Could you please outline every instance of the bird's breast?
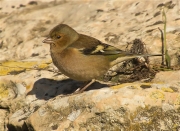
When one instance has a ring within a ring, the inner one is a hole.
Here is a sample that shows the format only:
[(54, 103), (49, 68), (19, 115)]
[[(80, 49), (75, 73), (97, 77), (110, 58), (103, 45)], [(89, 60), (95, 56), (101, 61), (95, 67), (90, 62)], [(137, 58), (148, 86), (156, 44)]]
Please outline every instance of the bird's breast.
[(110, 62), (104, 56), (98, 55), (85, 55), (80, 53), (77, 49), (73, 48), (69, 48), (60, 53), (51, 52), (52, 60), (55, 66), (64, 74), (73, 79), (81, 81), (88, 81), (102, 76), (107, 72), (110, 67)]

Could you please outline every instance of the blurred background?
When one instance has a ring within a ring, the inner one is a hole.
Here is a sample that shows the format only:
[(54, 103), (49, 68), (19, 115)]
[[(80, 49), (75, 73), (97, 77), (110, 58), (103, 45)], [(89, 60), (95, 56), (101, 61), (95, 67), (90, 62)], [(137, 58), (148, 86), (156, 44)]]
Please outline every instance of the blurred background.
[(80, 33), (92, 36), (100, 40), (109, 44), (113, 44), (124, 50), (128, 43), (130, 43), (137, 38), (142, 40), (147, 46), (148, 51), (151, 53), (161, 53), (161, 34), (157, 27), (163, 29), (162, 11), (161, 10), (162, 6), (166, 4), (170, 6), (167, 13), (167, 41), (170, 55), (172, 56), (172, 63), (177, 65), (180, 46), (179, 42), (180, 24), (180, 8), (179, 6), (180, 2), (176, 0), (171, 1), (167, 0), (162, 1), (160, 0), (152, 0), (154, 1), (146, 0), (141, 1), (133, 0), (84, 0), (11, 0), (0, 0), (0, 61), (13, 59), (20, 60), (28, 59), (34, 57), (38, 58), (45, 57), (49, 58), (49, 45), (43, 44), (42, 41), (48, 34), (51, 29), (56, 25), (60, 23), (68, 24)]

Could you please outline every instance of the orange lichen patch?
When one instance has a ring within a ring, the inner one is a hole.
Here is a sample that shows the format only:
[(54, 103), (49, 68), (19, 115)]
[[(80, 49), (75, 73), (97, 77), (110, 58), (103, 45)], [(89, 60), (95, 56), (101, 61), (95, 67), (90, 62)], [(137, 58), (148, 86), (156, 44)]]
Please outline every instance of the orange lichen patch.
[(164, 91), (164, 92), (168, 92), (173, 93), (174, 92), (171, 88), (163, 87), (160, 89)]
[(160, 91), (153, 91), (150, 95), (151, 98), (154, 99), (160, 99), (164, 100), (165, 99), (165, 95)]
[(17, 74), (21, 72), (23, 72), (27, 70), (40, 69), (44, 69), (53, 61), (49, 60), (45, 60), (47, 61), (8, 61), (0, 63), (0, 76), (11, 74)]

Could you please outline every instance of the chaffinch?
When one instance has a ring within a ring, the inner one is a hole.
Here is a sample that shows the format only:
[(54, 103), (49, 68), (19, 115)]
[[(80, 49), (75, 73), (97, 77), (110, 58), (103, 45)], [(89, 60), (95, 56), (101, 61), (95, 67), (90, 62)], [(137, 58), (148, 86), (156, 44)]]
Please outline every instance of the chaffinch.
[[(74, 29), (69, 26), (65, 24), (59, 24), (52, 29), (49, 34), (49, 37), (44, 40), (43, 39), (43, 43), (47, 43), (50, 44), (50, 51), (53, 63), (62, 73), (71, 78), (75, 80), (82, 81), (88, 81), (96, 79), (104, 75), (108, 70), (111, 67), (117, 63), (116, 59), (118, 58), (118, 62), (120, 62), (140, 56), (159, 56), (159, 54), (155, 55), (148, 54), (146, 55), (139, 55), (126, 52), (119, 49), (110, 45), (108, 45), (92, 37), (82, 34), (77, 33)], [(86, 86), (85, 88), (81, 89), (81, 91), (85, 90)]]

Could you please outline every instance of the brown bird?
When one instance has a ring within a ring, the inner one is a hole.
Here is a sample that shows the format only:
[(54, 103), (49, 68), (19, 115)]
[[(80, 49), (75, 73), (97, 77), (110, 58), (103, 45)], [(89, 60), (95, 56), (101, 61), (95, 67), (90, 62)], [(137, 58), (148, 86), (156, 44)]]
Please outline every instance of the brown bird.
[(43, 39), (43, 43), (47, 43), (50, 44), (50, 49), (52, 60), (54, 64), (62, 73), (71, 78), (75, 80), (82, 81), (91, 81), (90, 83), (80, 90), (80, 92), (84, 91), (88, 86), (94, 82), (94, 80), (98, 78), (103, 76), (108, 70), (111, 67), (117, 63), (120, 62), (140, 56), (159, 56), (162, 54), (157, 54), (153, 55), (149, 54), (145, 55), (139, 55), (126, 52), (119, 49), (110, 45), (108, 45), (92, 37), (82, 34), (77, 33), (74, 29), (69, 26), (65, 24), (59, 24), (52, 29), (49, 34), (49, 37), (44, 40)]

